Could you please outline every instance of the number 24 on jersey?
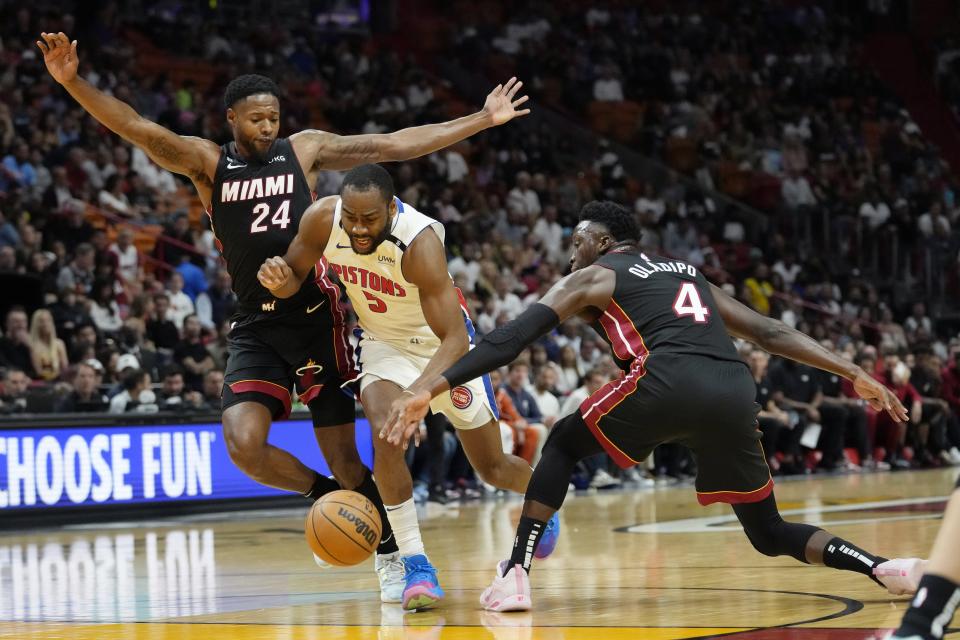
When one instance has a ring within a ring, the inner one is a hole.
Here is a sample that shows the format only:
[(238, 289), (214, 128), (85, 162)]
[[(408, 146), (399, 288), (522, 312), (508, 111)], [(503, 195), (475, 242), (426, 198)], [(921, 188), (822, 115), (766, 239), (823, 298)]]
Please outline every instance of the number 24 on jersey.
[(268, 225), (264, 221), (270, 214), (270, 208), (268, 204), (264, 203), (259, 203), (253, 208), (253, 212), (256, 216), (251, 225), (250, 233), (258, 233), (267, 231), (270, 225), (277, 226), (281, 229), (286, 229), (291, 221), (289, 214), (290, 200), (284, 200), (273, 214)]

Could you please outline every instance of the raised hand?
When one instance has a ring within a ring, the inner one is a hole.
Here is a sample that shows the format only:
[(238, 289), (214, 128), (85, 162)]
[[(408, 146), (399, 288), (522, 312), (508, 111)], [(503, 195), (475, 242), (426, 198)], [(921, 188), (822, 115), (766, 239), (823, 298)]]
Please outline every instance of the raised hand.
[(257, 275), (258, 279), (263, 286), (269, 290), (273, 291), (279, 289), (285, 285), (292, 275), (292, 270), (282, 257), (276, 256), (267, 259), (261, 266)]
[(526, 115), (530, 113), (530, 108), (520, 110), (516, 108), (528, 101), (528, 96), (524, 95), (515, 99), (516, 94), (524, 84), (513, 77), (504, 85), (498, 85), (487, 97), (483, 109), (490, 117), (494, 126), (501, 125), (517, 117)]
[(42, 52), (47, 69), (51, 75), (58, 83), (63, 84), (70, 82), (76, 78), (78, 67), (77, 40), (71, 42), (63, 32), (54, 34), (44, 32), (36, 43)]

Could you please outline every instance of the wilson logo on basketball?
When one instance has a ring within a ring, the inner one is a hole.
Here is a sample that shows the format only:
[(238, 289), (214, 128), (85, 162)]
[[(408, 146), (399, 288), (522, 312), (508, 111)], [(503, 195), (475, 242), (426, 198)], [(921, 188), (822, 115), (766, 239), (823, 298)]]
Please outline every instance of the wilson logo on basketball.
[(377, 536), (377, 532), (369, 526), (367, 522), (348, 510), (341, 507), (338, 511), (338, 515), (350, 523), (355, 526), (355, 530), (357, 534), (362, 536), (370, 545), (374, 544)]
[(462, 386), (458, 386), (450, 391), (451, 400), (454, 406), (459, 409), (466, 409), (473, 402), (473, 395), (469, 388)]

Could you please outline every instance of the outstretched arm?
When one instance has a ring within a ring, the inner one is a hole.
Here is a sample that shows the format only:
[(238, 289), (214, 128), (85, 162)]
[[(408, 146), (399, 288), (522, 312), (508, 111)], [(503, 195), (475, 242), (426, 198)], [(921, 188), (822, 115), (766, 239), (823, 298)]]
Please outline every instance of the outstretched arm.
[(323, 254), (331, 231), (337, 197), (330, 196), (315, 202), (308, 207), (300, 221), (298, 232), (284, 256), (268, 258), (259, 269), (258, 278), (262, 286), (269, 290), (274, 297), (283, 299), (293, 296), (301, 287), (303, 282), (311, 273)]
[(422, 156), (450, 146), (485, 129), (503, 124), (517, 117), (528, 114), (530, 109), (517, 109), (528, 100), (527, 96), (515, 97), (523, 83), (513, 78), (505, 85), (499, 85), (488, 95), (483, 109), (470, 115), (446, 122), (407, 128), (388, 134), (373, 134), (344, 136), (317, 130), (305, 130), (290, 137), (302, 161), (312, 175), (321, 170), (347, 170), (362, 164), (371, 163), (403, 161)]
[(194, 137), (180, 136), (157, 124), (142, 117), (129, 105), (98, 90), (77, 74), (78, 63), (77, 41), (70, 42), (66, 35), (62, 33), (42, 33), (37, 45), (43, 53), (44, 61), (49, 72), (87, 112), (102, 124), (121, 137), (144, 150), (152, 160), (166, 169), (189, 177), (202, 190), (208, 205), (212, 179), (219, 156), (219, 147), (211, 141)]
[(588, 308), (606, 309), (614, 292), (615, 277), (613, 272), (603, 267), (592, 266), (577, 271), (558, 281), (539, 302), (534, 304), (515, 319), (489, 333), (477, 346), (440, 374), (423, 376), (406, 390), (404, 396), (395, 403), (380, 435), (395, 444), (406, 443), (427, 411), (431, 398), (514, 360), (525, 348), (566, 319)]
[(710, 285), (712, 294), (729, 333), (754, 343), (767, 352), (785, 357), (841, 376), (852, 381), (856, 392), (871, 404), (874, 409), (887, 411), (893, 419), (899, 422), (908, 420), (907, 410), (892, 392), (856, 365), (833, 353), (808, 336), (778, 321), (755, 312), (731, 297), (714, 285)]

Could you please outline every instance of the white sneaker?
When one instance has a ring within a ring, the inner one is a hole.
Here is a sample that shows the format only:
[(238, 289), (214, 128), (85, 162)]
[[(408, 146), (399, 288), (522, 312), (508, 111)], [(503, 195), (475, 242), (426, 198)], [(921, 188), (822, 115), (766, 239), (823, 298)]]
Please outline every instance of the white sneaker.
[(315, 554), (313, 554), (313, 558), (317, 566), (321, 569), (329, 569), (333, 567), (333, 566)]
[(889, 560), (874, 567), (873, 573), (888, 590), (891, 595), (911, 595), (915, 593), (929, 561), (917, 558), (897, 559)]
[(601, 489), (611, 487), (620, 486), (622, 482), (618, 479), (613, 477), (605, 469), (598, 469), (591, 480), (589, 487), (592, 488)]
[(484, 590), (480, 599), (480, 603), (486, 610), (499, 612), (508, 611), (528, 611), (531, 607), (529, 575), (521, 566), (515, 565), (503, 575), (504, 570), (509, 560), (501, 560), (497, 567), (497, 574), (491, 585)]
[(949, 452), (949, 455), (951, 459), (951, 464), (955, 466), (960, 465), (960, 450), (956, 447), (952, 447)]
[(377, 554), (375, 560), (375, 569), (379, 580), (381, 592), (381, 601), (385, 603), (401, 603), (405, 584), (405, 568), (398, 551), (392, 554)]

